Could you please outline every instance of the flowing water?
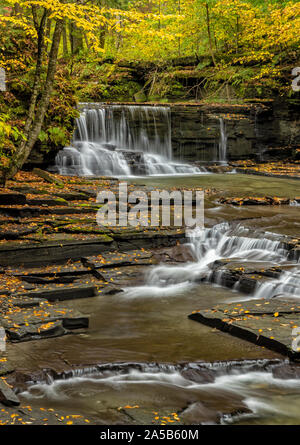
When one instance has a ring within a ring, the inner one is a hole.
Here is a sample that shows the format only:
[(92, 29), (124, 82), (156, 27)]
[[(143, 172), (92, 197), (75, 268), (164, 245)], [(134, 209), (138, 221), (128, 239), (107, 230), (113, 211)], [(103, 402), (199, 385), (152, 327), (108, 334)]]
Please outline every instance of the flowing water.
[(170, 108), (163, 106), (145, 106), (103, 105), (99, 104), (94, 108), (89, 108), (84, 103), (80, 116), (77, 120), (72, 145), (59, 152), (56, 158), (56, 167), (59, 173), (64, 175), (97, 176), (110, 176), (153, 175), (198, 174), (206, 169), (175, 161), (172, 154)]
[[(300, 299), (300, 270), (296, 258), (291, 258), (284, 242), (287, 235), (296, 236), (299, 231), (297, 202), (287, 209), (229, 208), (210, 201), (205, 217), (209, 223), (208, 228), (190, 233), (189, 245), (195, 261), (177, 265), (159, 265), (149, 269), (141, 269), (140, 275), (144, 274), (144, 285), (133, 286), (129, 279), (121, 294), (63, 303), (91, 317), (88, 333), (55, 339), (55, 351), (49, 357), (49, 349), (53, 347), (53, 340), (24, 344), (14, 350), (18, 361), (22, 355), (24, 371), (30, 372), (37, 368), (58, 368), (67, 363), (73, 366), (93, 364), (55, 377), (46, 373), (45, 378), (31, 383), (20, 395), (21, 400), (33, 406), (65, 410), (82, 414), (101, 424), (132, 423), (151, 424), (156, 412), (161, 416), (170, 417), (175, 412), (179, 413), (180, 421), (186, 424), (216, 423), (255, 424), (300, 424), (300, 372), (291, 372), (289, 366), (277, 354), (192, 321), (186, 318), (192, 311), (211, 307), (215, 304), (230, 301), (240, 301), (244, 298), (237, 285), (234, 291), (222, 287), (222, 272), (213, 286), (211, 282), (214, 261), (225, 259), (250, 265), (259, 263), (262, 268), (278, 265), (285, 270), (280, 276), (257, 285), (255, 292), (246, 298), (273, 298), (277, 296)], [(72, 145), (58, 154), (57, 166), (61, 174), (94, 175), (131, 175), (143, 171), (145, 175), (200, 173), (195, 167), (175, 162), (172, 158), (169, 107), (143, 107), (98, 106), (92, 110), (84, 106), (78, 121)], [(204, 186), (217, 186), (226, 182), (230, 189), (249, 195), (255, 181), (260, 181), (260, 192), (266, 194), (275, 183), (280, 190), (285, 183), (284, 192), (295, 197), (295, 182), (282, 182), (269, 178), (226, 177), (205, 177)], [(220, 118), (220, 138), (217, 162), (226, 163), (227, 140), (225, 122)], [(128, 405), (134, 406), (129, 416), (118, 408)], [(186, 178), (176, 178), (175, 186), (188, 184)], [(192, 180), (200, 185), (199, 177)]]
[[(112, 296), (77, 302), (80, 312), (91, 314), (91, 325), (88, 333), (71, 339), (63, 338), (56, 339), (56, 354), (69, 363), (99, 363), (99, 365), (85, 367), (54, 378), (50, 375), (31, 385), (20, 394), (23, 403), (57, 410), (62, 409), (82, 414), (101, 424), (132, 422), (119, 408), (126, 406), (135, 406), (130, 413), (137, 423), (150, 424), (158, 412), (158, 416), (174, 419), (171, 413), (177, 412), (181, 423), (190, 424), (220, 423), (225, 424), (300, 424), (300, 372), (290, 374), (287, 362), (272, 359), (275, 354), (187, 319), (186, 315), (193, 310), (210, 307), (217, 303), (242, 300), (243, 296), (238, 292), (209, 284), (212, 262), (222, 259), (242, 260), (245, 264), (258, 263), (285, 266), (292, 266), (292, 270), (284, 273), (276, 280), (270, 280), (268, 288), (259, 287), (251, 298), (270, 298), (279, 293), (292, 293), (296, 299), (300, 297), (299, 264), (289, 258), (289, 253), (283, 241), (283, 236), (251, 229), (238, 224), (222, 223), (203, 230), (191, 232), (189, 245), (196, 261), (177, 266), (156, 265), (149, 271), (145, 268), (145, 285), (125, 288), (125, 292)], [(26, 351), (32, 367), (37, 359), (40, 368), (45, 364), (51, 367), (47, 344), (43, 345), (39, 341), (34, 350)], [(278, 372), (285, 365), (289, 371)], [(204, 278), (207, 282), (198, 282)]]
[[(158, 414), (162, 420), (167, 417), (185, 424), (206, 424), (210, 423), (233, 424), (300, 424), (300, 379), (294, 378), (283, 379), (277, 377), (278, 370), (287, 365), (281, 362), (263, 360), (242, 362), (220, 363), (207, 364), (203, 363), (192, 363), (179, 365), (157, 364), (130, 364), (102, 365), (83, 369), (55, 379), (48, 375), (46, 380), (31, 386), (20, 395), (26, 403), (33, 404), (42, 399), (44, 408), (51, 407), (56, 410), (68, 407), (71, 412), (81, 412), (89, 418), (96, 417), (99, 424), (111, 421), (113, 411), (120, 412), (120, 408), (128, 406), (135, 407), (135, 412), (129, 411), (140, 423), (149, 424)], [(121, 415), (115, 414), (113, 419), (115, 423), (124, 420)], [(179, 413), (179, 417), (171, 417), (174, 410)]]
[[(130, 297), (142, 295), (171, 295), (191, 286), (205, 278), (209, 282), (213, 274), (213, 265), (215, 261), (223, 259), (237, 260), (243, 264), (251, 263), (261, 263), (262, 268), (266, 265), (289, 265), (296, 262), (289, 258), (289, 251), (282, 241), (274, 239), (276, 235), (270, 233), (267, 239), (264, 233), (259, 232), (255, 234), (252, 230), (239, 225), (231, 225), (227, 223), (221, 223), (211, 228), (205, 229), (196, 229), (189, 234), (189, 245), (196, 261), (177, 266), (163, 265), (154, 268), (149, 274), (146, 285), (126, 290)], [(290, 296), (300, 299), (300, 267), (298, 266), (289, 271), (283, 272), (278, 279), (258, 285), (253, 298), (271, 298), (277, 296)], [(214, 281), (222, 285), (222, 270), (218, 278), (214, 273)], [(237, 284), (235, 289), (239, 289)]]

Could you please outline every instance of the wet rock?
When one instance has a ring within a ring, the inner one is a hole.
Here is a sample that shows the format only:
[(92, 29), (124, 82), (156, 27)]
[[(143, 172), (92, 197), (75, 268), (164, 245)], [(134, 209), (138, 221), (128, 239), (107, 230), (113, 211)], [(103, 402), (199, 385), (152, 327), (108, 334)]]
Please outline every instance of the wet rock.
[(13, 375), (8, 376), (7, 380), (9, 384), (13, 384), (15, 388), (17, 394), (27, 389), (27, 387), (28, 383), (32, 382), (32, 376), (23, 372), (19, 371), (15, 371)]
[(218, 201), (223, 204), (230, 204), (236, 206), (245, 206), (258, 205), (262, 206), (273, 205), (289, 205), (290, 203), (290, 199), (274, 197), (239, 197), (235, 198), (222, 198)]
[(57, 321), (55, 322), (48, 322), (43, 325), (28, 324), (28, 326), (23, 326), (11, 328), (6, 328), (6, 332), (10, 341), (14, 342), (19, 342), (33, 340), (37, 340), (43, 338), (50, 338), (64, 335), (68, 332), (63, 328), (62, 321)]
[(119, 287), (115, 285), (111, 284), (108, 284), (103, 287), (99, 288), (98, 292), (100, 292), (104, 295), (114, 295), (118, 293), (123, 292), (123, 290)]
[(71, 330), (75, 329), (88, 328), (89, 326), (89, 319), (86, 317), (83, 317), (79, 318), (64, 318), (62, 322), (64, 328)]
[(177, 262), (194, 262), (197, 260), (191, 249), (188, 245), (180, 244), (175, 246), (167, 252), (170, 259), (171, 260)]
[(272, 369), (272, 373), (275, 378), (284, 379), (299, 379), (300, 377), (300, 366), (295, 365), (287, 363), (285, 363), (278, 366), (277, 366)]
[(108, 150), (113, 151), (115, 151), (117, 147), (118, 146), (109, 143), (106, 143), (102, 144), (102, 146), (103, 147)]
[(294, 261), (299, 261), (300, 257), (300, 247), (296, 247), (296, 248), (291, 249), (288, 256), (288, 259)]
[(180, 417), (183, 423), (187, 425), (198, 425), (203, 423), (210, 424), (210, 423), (215, 424), (219, 422), (220, 417), (220, 413), (215, 410), (209, 408), (204, 406), (201, 402), (197, 402), (192, 404), (187, 408), (180, 413)]
[(23, 218), (30, 217), (38, 217), (44, 215), (68, 215), (79, 214), (96, 213), (98, 208), (94, 207), (84, 207), (86, 208), (76, 207), (59, 206), (56, 203), (56, 206), (50, 207), (46, 206), (34, 207), (35, 206), (27, 207), (3, 207), (5, 206), (0, 207), (0, 214), (4, 214), (4, 215)]
[(236, 261), (225, 259), (223, 260), (218, 260), (211, 264), (210, 266), (213, 270), (209, 278), (211, 282), (230, 288), (234, 288), (246, 294), (252, 294), (255, 290), (258, 282), (268, 279), (264, 277), (276, 278), (280, 276), (281, 269), (262, 269), (261, 263), (256, 263), (244, 264), (238, 260)]
[(5, 381), (0, 379), (0, 401), (3, 405), (8, 406), (19, 406), (20, 402), (18, 398), (14, 392), (10, 387)]
[(201, 384), (206, 383), (213, 383), (215, 379), (214, 372), (208, 369), (205, 369), (188, 367), (181, 371), (181, 375), (188, 380)]

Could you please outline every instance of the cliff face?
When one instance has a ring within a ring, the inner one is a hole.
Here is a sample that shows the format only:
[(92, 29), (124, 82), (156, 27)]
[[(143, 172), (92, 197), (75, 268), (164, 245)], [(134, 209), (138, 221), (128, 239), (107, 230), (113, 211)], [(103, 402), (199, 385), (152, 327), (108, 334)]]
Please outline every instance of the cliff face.
[(174, 156), (189, 161), (211, 161), (213, 153), (217, 154), (220, 138), (220, 118), (225, 122), (227, 141), (227, 154), (228, 160), (250, 159), (263, 160), (282, 159), (295, 156), (296, 149), (300, 144), (300, 103), (267, 101), (268, 102), (245, 105), (222, 105), (174, 106), (171, 110), (172, 134), (172, 143)]

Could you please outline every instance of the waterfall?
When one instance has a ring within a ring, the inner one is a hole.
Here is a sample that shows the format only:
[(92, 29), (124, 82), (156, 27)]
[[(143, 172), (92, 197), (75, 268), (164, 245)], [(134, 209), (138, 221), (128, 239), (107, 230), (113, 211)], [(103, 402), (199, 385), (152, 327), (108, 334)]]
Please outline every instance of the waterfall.
[(76, 119), (76, 126), (71, 146), (65, 148), (59, 152), (56, 158), (56, 168), (60, 174), (86, 176), (91, 175), (124, 176), (133, 175), (189, 174), (200, 173), (200, 168), (187, 164), (176, 162), (172, 157), (171, 130), (170, 108), (163, 106), (149, 106), (97, 105), (92, 108), (87, 104), (83, 104), (80, 117)]
[[(282, 264), (291, 264), (288, 250), (283, 242), (277, 240), (266, 238), (266, 234), (253, 234), (253, 230), (240, 226), (233, 227), (227, 223), (221, 223), (211, 228), (203, 229), (198, 228), (189, 233), (189, 246), (196, 261), (186, 263), (182, 265), (168, 265), (164, 264), (154, 267), (148, 275), (146, 285), (135, 288), (127, 288), (124, 296), (134, 298), (142, 296), (151, 296), (158, 297), (177, 294), (201, 281), (213, 282), (222, 285), (224, 269), (215, 270), (214, 264), (217, 260), (230, 259), (239, 263), (260, 263), (262, 268), (271, 263)], [(281, 295), (300, 297), (300, 273), (299, 266), (295, 269), (295, 261), (293, 271), (283, 272), (278, 279), (273, 279), (263, 283), (258, 283), (253, 298), (270, 298)], [(235, 289), (238, 290), (238, 281)]]
[(227, 142), (226, 125), (223, 118), (220, 117), (219, 119), (220, 125), (220, 135), (218, 157), (218, 162), (222, 163), (223, 164), (227, 164)]

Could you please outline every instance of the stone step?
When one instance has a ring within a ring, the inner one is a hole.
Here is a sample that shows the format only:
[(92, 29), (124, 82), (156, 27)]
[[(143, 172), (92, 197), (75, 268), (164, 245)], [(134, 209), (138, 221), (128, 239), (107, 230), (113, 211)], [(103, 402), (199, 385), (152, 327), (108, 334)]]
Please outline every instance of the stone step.
[(85, 266), (95, 269), (101, 268), (122, 267), (136, 265), (148, 265), (153, 264), (152, 253), (139, 250), (133, 250), (126, 252), (117, 252), (119, 251), (104, 254), (96, 256), (87, 257), (83, 257), (82, 261)]
[(0, 401), (3, 405), (11, 407), (14, 406), (18, 406), (20, 405), (20, 401), (19, 399), (11, 387), (2, 379), (0, 379)]
[(37, 217), (43, 215), (65, 215), (95, 213), (96, 215), (97, 208), (93, 207), (70, 207), (64, 206), (58, 207), (60, 206), (48, 208), (48, 206), (42, 207), (44, 206), (38, 207), (31, 206), (25, 207), (27, 206), (17, 207), (11, 207), (0, 205), (0, 214), (8, 216), (24, 218), (25, 217)]
[[(42, 265), (51, 264), (73, 260), (81, 259), (82, 257), (93, 256), (117, 250), (122, 252), (145, 248), (168, 247), (176, 245), (180, 240), (184, 241), (185, 235), (185, 230), (163, 230), (159, 231), (137, 231), (121, 233), (111, 233), (111, 236), (105, 235), (97, 235), (86, 237), (86, 239), (77, 239), (76, 235), (69, 235), (67, 240), (60, 234), (54, 234), (47, 237), (48, 241), (43, 241), (43, 239), (37, 238), (38, 244), (23, 244), (16, 242), (0, 245), (0, 266), (25, 266), (29, 267), (37, 264)], [(58, 240), (58, 235), (62, 238)]]
[(210, 309), (194, 311), (187, 317), (203, 324), (213, 327), (237, 337), (287, 356), (293, 360), (300, 360), (300, 351), (294, 350), (292, 342), (294, 341), (293, 329), (300, 326), (300, 306), (295, 302), (284, 302), (277, 299), (272, 301), (260, 300), (255, 300), (238, 303), (222, 304), (216, 306)]
[(66, 262), (71, 259), (75, 260), (87, 255), (98, 254), (111, 249), (115, 250), (117, 246), (113, 241), (113, 239), (105, 235), (99, 235), (93, 239), (77, 240), (74, 239), (49, 242), (45, 242), (38, 244), (33, 244), (21, 245), (17, 243), (10, 245), (0, 245), (0, 266), (19, 266), (24, 265), (28, 266), (52, 264), (60, 262)]
[(47, 289), (31, 291), (24, 293), (13, 294), (13, 296), (17, 298), (28, 297), (32, 298), (45, 299), (49, 301), (62, 301), (74, 299), (88, 298), (96, 296), (96, 287), (89, 285), (82, 285), (75, 287), (62, 287), (51, 289)]

